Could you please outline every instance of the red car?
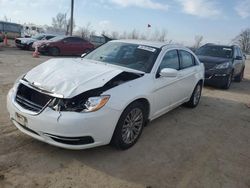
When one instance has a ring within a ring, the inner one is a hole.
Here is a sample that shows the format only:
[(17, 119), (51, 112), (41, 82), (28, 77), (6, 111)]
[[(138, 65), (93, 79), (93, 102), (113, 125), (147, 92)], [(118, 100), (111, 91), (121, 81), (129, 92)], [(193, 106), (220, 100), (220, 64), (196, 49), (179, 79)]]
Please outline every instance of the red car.
[(93, 50), (94, 49), (94, 45), (87, 41), (82, 38), (78, 37), (68, 36), (59, 36), (49, 40), (44, 43), (39, 47), (38, 46), (38, 51), (42, 53), (47, 54), (54, 56), (63, 55), (80, 55), (84, 53), (87, 53)]

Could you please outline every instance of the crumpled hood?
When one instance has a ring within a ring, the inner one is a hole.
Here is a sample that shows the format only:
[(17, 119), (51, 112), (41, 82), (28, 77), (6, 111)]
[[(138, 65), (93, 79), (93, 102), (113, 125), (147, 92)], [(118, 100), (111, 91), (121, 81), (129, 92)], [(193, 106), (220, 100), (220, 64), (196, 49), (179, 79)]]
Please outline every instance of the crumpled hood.
[(89, 61), (78, 59), (67, 59), (52, 59), (34, 68), (26, 74), (24, 78), (31, 84), (41, 89), (58, 94), (63, 95), (64, 98), (71, 98), (86, 91), (96, 88), (101, 87), (110, 80), (117, 75), (124, 71), (121, 69), (103, 64), (99, 63), (87, 62)]

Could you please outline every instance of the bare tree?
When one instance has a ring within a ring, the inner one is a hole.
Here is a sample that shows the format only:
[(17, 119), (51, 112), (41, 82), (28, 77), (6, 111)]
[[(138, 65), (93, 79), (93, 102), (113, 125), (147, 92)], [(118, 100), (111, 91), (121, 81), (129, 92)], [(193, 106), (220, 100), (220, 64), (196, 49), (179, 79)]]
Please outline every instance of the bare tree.
[(153, 34), (151, 35), (150, 39), (154, 41), (157, 41), (160, 34), (159, 30), (157, 29), (155, 29)]
[[(71, 23), (71, 19), (68, 19), (67, 22), (66, 31), (66, 35), (70, 34), (69, 33)], [(73, 20), (73, 30), (75, 28), (76, 24), (75, 25), (75, 20)]]
[(101, 33), (101, 35), (106, 35), (106, 31), (104, 29)]
[(122, 39), (127, 39), (128, 37), (127, 36), (127, 32), (125, 30), (120, 36), (119, 38)]
[(117, 31), (113, 31), (111, 34), (111, 38), (114, 39), (118, 39), (119, 37), (119, 33)]
[(52, 18), (52, 26), (57, 29), (61, 29), (66, 31), (67, 29), (67, 23), (66, 14), (62, 13), (59, 13), (55, 16), (57, 17)]
[(11, 19), (7, 19), (9, 18), (5, 15), (3, 18), (3, 21), (7, 22)]
[(163, 30), (160, 32), (159, 38), (158, 36), (157, 40), (163, 42), (167, 40), (166, 38), (167, 36), (167, 31), (165, 29), (161, 29)]
[(200, 47), (201, 45), (202, 39), (203, 41), (203, 36), (201, 35), (196, 35), (194, 39), (195, 41), (193, 48), (196, 49)]
[(87, 26), (80, 27), (78, 31), (76, 32), (78, 36), (79, 35), (83, 38), (88, 40), (90, 37), (90, 36), (94, 34), (95, 32), (96, 31), (92, 30), (91, 24), (90, 22), (85, 25)]
[(141, 34), (139, 38), (142, 40), (147, 40), (147, 38), (145, 34)]
[(250, 28), (246, 28), (248, 29), (243, 30), (239, 35), (234, 38), (236, 39), (233, 39), (233, 42), (239, 45), (244, 53), (250, 53)]
[(133, 29), (131, 32), (131, 33), (128, 34), (128, 38), (131, 39), (139, 39), (139, 33), (135, 30), (137, 29)]

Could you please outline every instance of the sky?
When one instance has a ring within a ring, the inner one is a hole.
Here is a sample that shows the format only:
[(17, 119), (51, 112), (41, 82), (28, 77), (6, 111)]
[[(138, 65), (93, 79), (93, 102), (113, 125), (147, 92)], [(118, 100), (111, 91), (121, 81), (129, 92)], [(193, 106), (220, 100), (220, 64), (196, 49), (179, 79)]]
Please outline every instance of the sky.
[[(156, 30), (167, 30), (167, 39), (179, 43), (190, 45), (194, 42), (195, 35), (202, 35), (205, 42), (210, 42), (224, 44), (230, 43), (234, 37), (240, 33), (243, 29), (250, 28), (250, 0), (75, 0), (75, 7), (74, 16), (76, 27), (76, 31), (80, 26), (85, 26), (90, 23), (92, 29), (99, 33), (104, 30), (108, 32), (116, 31), (122, 33), (125, 31), (130, 32), (134, 29), (146, 35), (152, 34)], [(51, 25), (52, 19), (58, 12), (67, 13), (68, 18), (70, 15), (70, 4), (71, 0), (38, 0), (34, 1), (26, 0), (0, 0), (0, 19), (6, 17), (17, 23), (34, 23), (38, 25)], [(150, 28), (146, 27), (149, 23), (152, 27)]]

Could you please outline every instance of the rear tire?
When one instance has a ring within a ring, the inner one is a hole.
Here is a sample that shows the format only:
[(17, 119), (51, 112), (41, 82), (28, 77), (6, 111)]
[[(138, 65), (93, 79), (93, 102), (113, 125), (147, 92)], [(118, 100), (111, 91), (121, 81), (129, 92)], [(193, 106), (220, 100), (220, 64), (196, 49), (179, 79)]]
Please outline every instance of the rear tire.
[(244, 67), (241, 72), (238, 76), (235, 77), (235, 81), (237, 82), (241, 82), (243, 80), (244, 76)]
[(145, 107), (142, 103), (138, 102), (135, 102), (131, 104), (125, 109), (120, 117), (116, 127), (111, 141), (111, 145), (115, 146), (118, 149), (125, 150), (131, 147), (136, 143), (139, 138), (141, 134), (147, 118), (146, 115)]
[(199, 82), (194, 89), (194, 90), (190, 99), (187, 103), (183, 104), (186, 106), (190, 108), (194, 108), (197, 107), (197, 106), (199, 103), (201, 95), (202, 89), (202, 84)]
[(53, 47), (49, 49), (49, 54), (53, 56), (58, 56), (60, 54), (60, 50), (56, 47)]

